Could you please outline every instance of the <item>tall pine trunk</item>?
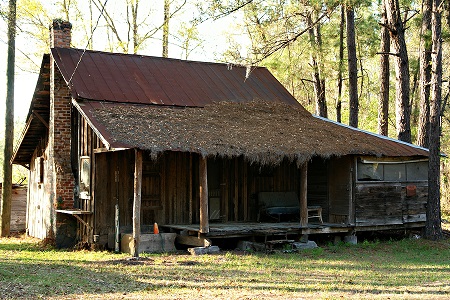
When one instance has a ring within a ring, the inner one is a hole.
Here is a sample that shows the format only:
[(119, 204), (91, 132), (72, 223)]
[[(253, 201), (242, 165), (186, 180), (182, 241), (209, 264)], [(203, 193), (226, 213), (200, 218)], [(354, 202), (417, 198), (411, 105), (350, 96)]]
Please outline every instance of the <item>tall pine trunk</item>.
[(349, 82), (349, 104), (350, 108), (349, 115), (349, 125), (356, 128), (358, 127), (358, 115), (359, 111), (358, 90), (357, 83), (358, 85), (357, 70), (356, 41), (355, 34), (354, 11), (352, 7), (346, 7), (347, 41), (348, 64)]
[(7, 70), (6, 74), (7, 80), (6, 110), (5, 115), (5, 135), (4, 152), (3, 175), (2, 200), (1, 207), (1, 236), (4, 237), (10, 234), (11, 211), (12, 193), (12, 166), (10, 162), (13, 154), (14, 130), (14, 84), (15, 62), (15, 45), (16, 23), (16, 0), (9, 0), (8, 25), (8, 39), (7, 62)]
[(164, 14), (163, 33), (163, 38), (162, 57), (168, 58), (169, 31), (169, 27), (170, 11), (170, 0), (164, 0)]
[(342, 112), (341, 114), (342, 106), (342, 93), (343, 75), (344, 53), (344, 37), (345, 15), (345, 6), (341, 4), (341, 17), (340, 24), (339, 47), (339, 59), (338, 76), (337, 85), (338, 91), (336, 105), (336, 121), (340, 123), (342, 122)]
[(322, 76), (321, 56), (320, 56), (322, 49), (321, 50), (322, 43), (321, 38), (320, 25), (319, 23), (312, 26), (312, 21), (310, 15), (308, 18), (308, 22), (310, 26), (309, 33), (311, 48), (310, 61), (311, 59), (311, 65), (313, 69), (313, 74), (312, 74), (314, 86), (316, 102), (316, 114), (322, 117), (327, 117), (327, 110), (325, 90), (325, 80)]
[(423, 12), (421, 33), (419, 58), (420, 62), (420, 89), (419, 120), (418, 129), (417, 144), (423, 147), (429, 148), (429, 132), (430, 128), (429, 124), (430, 112), (429, 102), (430, 92), (431, 66), (431, 45), (432, 47), (431, 38), (431, 18), (432, 0), (423, 0), (422, 7)]
[[(378, 133), (385, 136), (388, 136), (388, 127), (389, 105), (390, 78), (389, 59), (390, 43), (390, 39), (389, 32), (386, 26), (381, 26), (381, 45), (380, 50), (381, 54), (380, 61), (380, 94), (378, 112)], [(386, 13), (385, 0), (383, 0), (382, 7), (381, 23), (386, 25)]]
[(410, 91), (409, 62), (404, 32), (406, 32), (400, 14), (399, 0), (386, 0), (386, 15), (388, 21), (386, 25), (389, 30), (392, 44), (395, 54), (394, 58), (396, 74), (396, 127), (398, 139), (407, 142), (411, 143), (410, 116), (410, 106), (409, 101)]
[(427, 217), (425, 231), (425, 237), (432, 240), (438, 240), (443, 237), (441, 225), (440, 196), (440, 136), (441, 132), (440, 123), (440, 117), (442, 73), (442, 53), (441, 20), (441, 0), (433, 0), (432, 13), (432, 65), (430, 111), (429, 158), (428, 183), (428, 198), (426, 214)]

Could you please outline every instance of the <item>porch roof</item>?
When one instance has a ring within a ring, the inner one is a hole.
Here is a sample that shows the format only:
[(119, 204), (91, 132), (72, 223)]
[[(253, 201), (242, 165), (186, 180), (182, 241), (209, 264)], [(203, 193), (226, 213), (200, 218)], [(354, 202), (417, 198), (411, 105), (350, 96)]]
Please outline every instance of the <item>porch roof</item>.
[(428, 150), (420, 147), (313, 116), (302, 108), (286, 104), (263, 101), (255, 101), (244, 103), (221, 102), (207, 105), (203, 108), (181, 108), (88, 101), (74, 101), (75, 105), (88, 120), (93, 128), (110, 148), (137, 148), (149, 151), (153, 157), (165, 151), (177, 151), (198, 153), (203, 156), (237, 157), (242, 155), (250, 162), (275, 165), (286, 159), (300, 164), (314, 156), (327, 157), (352, 154), (385, 157), (428, 157)]
[(19, 142), (15, 146), (11, 162), (13, 163), (22, 165), (28, 168), (33, 154), (38, 144), (46, 141), (45, 137), (48, 133), (50, 109), (50, 93), (49, 89), (50, 85), (50, 55), (44, 53), (37, 82), (26, 120), (25, 127), (19, 138)]

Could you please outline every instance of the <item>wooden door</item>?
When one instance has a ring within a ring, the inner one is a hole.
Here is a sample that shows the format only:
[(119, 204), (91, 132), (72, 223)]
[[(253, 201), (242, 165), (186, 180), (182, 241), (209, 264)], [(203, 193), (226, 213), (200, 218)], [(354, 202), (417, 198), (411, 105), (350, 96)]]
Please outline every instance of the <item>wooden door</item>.
[(334, 223), (339, 223), (352, 224), (355, 222), (354, 217), (353, 188), (353, 166), (354, 162), (353, 157), (349, 156), (329, 160), (330, 164), (328, 185), (330, 210), (329, 215), (329, 222)]
[(163, 208), (161, 191), (162, 189), (162, 169), (160, 160), (156, 161), (150, 159), (146, 159), (143, 164), (142, 181), (141, 208), (142, 224), (146, 225), (150, 225), (155, 222), (159, 222), (162, 216), (157, 216), (158, 212), (161, 212)]

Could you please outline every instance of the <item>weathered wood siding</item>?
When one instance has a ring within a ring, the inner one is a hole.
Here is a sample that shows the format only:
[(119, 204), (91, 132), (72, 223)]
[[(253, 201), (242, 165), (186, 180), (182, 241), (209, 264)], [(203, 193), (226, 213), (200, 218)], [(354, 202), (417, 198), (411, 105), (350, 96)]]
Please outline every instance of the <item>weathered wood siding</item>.
[(95, 186), (93, 192), (94, 219), (95, 221), (93, 235), (99, 235), (101, 239), (101, 243), (107, 242), (108, 234), (114, 234), (115, 230), (115, 205), (119, 204), (119, 220), (120, 226), (131, 226), (132, 216), (133, 194), (134, 158), (134, 151), (130, 150), (122, 151), (98, 153), (95, 154)]
[[(10, 230), (14, 232), (20, 231), (24, 231), (26, 228), (26, 218), (27, 196), (27, 186), (13, 186), (12, 189), (11, 217)], [(0, 204), (2, 197), (2, 186), (0, 183)]]
[(403, 224), (402, 215), (402, 187), (400, 183), (358, 183), (356, 186), (356, 203), (355, 208), (356, 224), (366, 226), (392, 224)]
[(104, 149), (104, 145), (97, 135), (89, 125), (85, 118), (80, 115), (77, 111), (73, 111), (73, 120), (76, 130), (72, 130), (72, 139), (77, 142), (72, 143), (72, 169), (74, 173), (76, 187), (80, 189), (80, 157), (89, 157), (90, 167), (90, 189), (88, 197), (83, 197), (80, 195), (75, 200), (75, 207), (84, 211), (92, 212), (94, 214), (84, 214), (79, 216), (89, 227), (85, 226), (82, 222), (77, 222), (77, 234), (80, 241), (87, 242), (92, 242), (93, 236), (92, 238), (93, 231), (92, 230), (95, 226), (94, 222), (95, 218), (94, 205), (95, 194), (96, 178), (95, 172), (97, 155), (94, 154), (95, 150)]
[(47, 235), (51, 228), (53, 207), (51, 195), (51, 171), (49, 159), (49, 150), (47, 146), (47, 138), (41, 140), (32, 157), (30, 164), (30, 168), (28, 184), (28, 190), (26, 226), (27, 233), (31, 236), (42, 239), (47, 238)]
[[(426, 220), (426, 207), (428, 189), (426, 182), (416, 183), (356, 183), (356, 224), (360, 226), (373, 225), (401, 224), (411, 222), (420, 222)], [(406, 194), (406, 188), (408, 184), (413, 184), (417, 186), (416, 195), (409, 197)]]
[(416, 195), (412, 196), (407, 196), (406, 189), (405, 185), (402, 186), (402, 191), (403, 213), (403, 223), (418, 222), (426, 222), (426, 206), (428, 199), (428, 187), (427, 182), (419, 182), (417, 183), (410, 183), (416, 186)]

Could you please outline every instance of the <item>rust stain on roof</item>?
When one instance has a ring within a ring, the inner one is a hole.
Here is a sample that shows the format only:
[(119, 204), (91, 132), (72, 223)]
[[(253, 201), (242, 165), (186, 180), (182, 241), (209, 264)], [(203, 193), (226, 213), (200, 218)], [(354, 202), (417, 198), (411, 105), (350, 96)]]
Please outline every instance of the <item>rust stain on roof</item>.
[(208, 104), (221, 101), (238, 102), (247, 102), (256, 99), (274, 102), (281, 102), (301, 107), (297, 101), (267, 69), (262, 67), (251, 67), (250, 77), (246, 78), (246, 67), (216, 63), (198, 62), (147, 56), (111, 53), (76, 49), (72, 48), (53, 48), (52, 54), (67, 83), (71, 79), (70, 84), (74, 99), (82, 99), (128, 103), (191, 107), (202, 107)]

